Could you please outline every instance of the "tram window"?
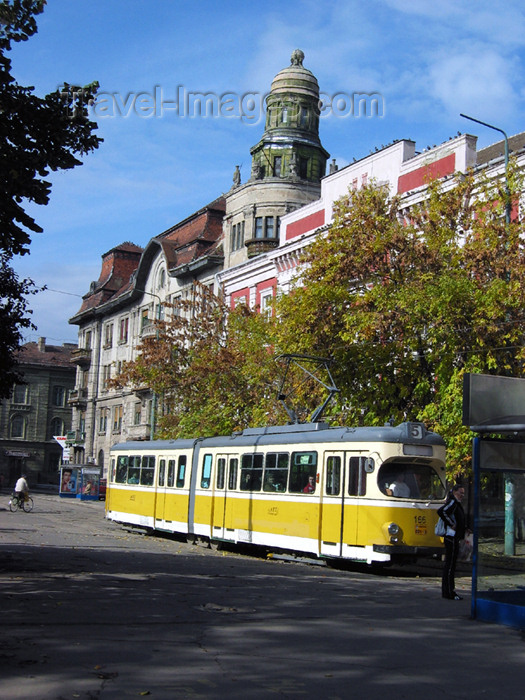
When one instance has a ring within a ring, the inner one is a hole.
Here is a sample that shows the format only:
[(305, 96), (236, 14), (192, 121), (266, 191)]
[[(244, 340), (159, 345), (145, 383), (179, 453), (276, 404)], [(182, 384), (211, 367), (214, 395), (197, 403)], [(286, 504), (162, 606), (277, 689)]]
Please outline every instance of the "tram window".
[(116, 474), (115, 479), (116, 483), (126, 483), (127, 479), (128, 463), (128, 456), (119, 456), (117, 459)]
[(115, 481), (116, 471), (116, 462), (114, 458), (112, 458), (111, 461), (111, 468), (110, 475), (111, 473), (110, 481), (114, 482)]
[(326, 464), (326, 485), (325, 489), (327, 495), (340, 495), (341, 468), (341, 457), (337, 456), (328, 456)]
[(177, 488), (183, 488), (185, 481), (185, 475), (187, 459), (186, 455), (179, 455), (178, 465), (177, 476), (176, 484)]
[(225, 472), (226, 462), (225, 458), (219, 458), (217, 461), (216, 489), (223, 489), (225, 482)]
[(366, 473), (365, 469), (367, 462), (367, 457), (350, 457), (349, 464), (349, 472), (348, 495), (363, 496), (366, 494)]
[(231, 458), (229, 462), (229, 466), (228, 489), (233, 490), (237, 488), (238, 458)]
[(266, 455), (264, 475), (263, 490), (269, 492), (285, 492), (288, 478), (289, 464), (289, 457), (288, 453), (269, 453)]
[(262, 478), (263, 456), (262, 454), (243, 454), (241, 462), (241, 478), (240, 489), (244, 491), (261, 491)]
[(143, 456), (142, 461), (142, 467), (140, 479), (140, 485), (152, 486), (154, 484), (155, 456)]
[(308, 485), (310, 476), (316, 476), (317, 466), (317, 452), (294, 452), (292, 455), (289, 488), (290, 492), (295, 493), (303, 493), (306, 486)]
[(166, 465), (165, 460), (160, 460), (159, 464), (158, 485), (159, 487), (163, 487), (165, 483), (165, 469)]
[(167, 486), (171, 489), (174, 485), (175, 464), (175, 460), (171, 459), (173, 460), (169, 460), (168, 465)]
[(206, 489), (210, 487), (211, 474), (212, 460), (212, 455), (207, 453), (204, 457), (202, 470), (201, 481), (201, 488)]
[(378, 474), (378, 484), (381, 491), (386, 495), (396, 497), (402, 497), (403, 492), (409, 494), (404, 497), (419, 498), (426, 500), (442, 500), (445, 496), (445, 488), (438, 474), (430, 464), (408, 464), (400, 462), (383, 464)]
[(129, 457), (129, 461), (127, 479), (127, 484), (139, 484), (140, 480), (140, 463), (141, 459), (140, 456), (136, 456), (132, 457)]

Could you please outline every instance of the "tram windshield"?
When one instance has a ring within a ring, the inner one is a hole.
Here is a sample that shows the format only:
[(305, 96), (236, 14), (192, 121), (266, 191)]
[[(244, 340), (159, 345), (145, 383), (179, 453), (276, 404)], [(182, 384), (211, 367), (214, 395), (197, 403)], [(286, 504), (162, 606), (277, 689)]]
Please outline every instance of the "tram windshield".
[(378, 473), (378, 484), (381, 491), (384, 495), (400, 498), (413, 498), (427, 500), (442, 500), (445, 496), (445, 487), (435, 469), (430, 464), (409, 464), (402, 462), (390, 462), (382, 465)]

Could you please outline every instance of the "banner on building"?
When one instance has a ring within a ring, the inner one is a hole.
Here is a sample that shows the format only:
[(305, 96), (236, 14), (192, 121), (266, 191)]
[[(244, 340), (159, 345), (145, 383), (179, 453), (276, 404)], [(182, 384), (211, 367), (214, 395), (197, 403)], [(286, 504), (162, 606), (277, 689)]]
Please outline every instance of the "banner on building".
[(62, 449), (62, 464), (69, 464), (70, 458), (70, 448), (66, 444), (67, 436), (53, 436), (53, 439), (58, 442)]

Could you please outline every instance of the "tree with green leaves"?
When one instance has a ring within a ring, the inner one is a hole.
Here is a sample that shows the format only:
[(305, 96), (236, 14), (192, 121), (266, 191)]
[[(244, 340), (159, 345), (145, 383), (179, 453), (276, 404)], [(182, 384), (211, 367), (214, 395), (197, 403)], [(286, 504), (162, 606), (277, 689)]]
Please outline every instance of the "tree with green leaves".
[[(465, 370), (523, 376), (523, 315), (525, 287), (525, 253), (522, 240), (523, 223), (515, 219), (507, 226), (504, 215), (505, 192), (501, 182), (484, 180), (470, 174), (451, 181), (429, 183), (424, 200), (405, 212), (403, 199), (373, 184), (350, 193), (336, 204), (333, 224), (305, 250), (296, 287), (279, 302), (278, 315), (280, 319), (278, 341), (282, 349), (333, 357), (333, 375), (341, 391), (338, 417), (348, 423), (381, 424), (388, 420), (421, 419), (442, 434), (454, 447), (451, 469), (457, 473), (469, 468), (470, 432), (461, 425), (461, 379)], [(521, 178), (511, 169), (509, 173), (510, 196), (517, 200), (522, 190)]]
[(67, 170), (82, 164), (78, 157), (97, 149), (101, 140), (94, 132), (98, 125), (89, 119), (88, 106), (95, 99), (98, 83), (82, 87), (68, 84), (44, 97), (35, 96), (34, 88), (20, 86), (11, 74), (11, 61), (7, 55), (13, 42), (25, 41), (37, 32), (36, 16), (44, 10), (45, 0), (4, 0), (0, 5), (0, 258), (2, 269), (0, 277), (0, 324), (2, 328), (0, 339), (0, 397), (8, 397), (14, 381), (20, 380), (16, 360), (16, 351), (22, 340), (22, 329), (31, 327), (30, 312), (26, 296), (35, 290), (32, 280), (20, 280), (11, 266), (12, 256), (28, 254), (32, 233), (43, 232), (41, 228), (25, 209), (28, 202), (46, 206), (50, 198), (51, 184), (47, 179), (51, 171)]

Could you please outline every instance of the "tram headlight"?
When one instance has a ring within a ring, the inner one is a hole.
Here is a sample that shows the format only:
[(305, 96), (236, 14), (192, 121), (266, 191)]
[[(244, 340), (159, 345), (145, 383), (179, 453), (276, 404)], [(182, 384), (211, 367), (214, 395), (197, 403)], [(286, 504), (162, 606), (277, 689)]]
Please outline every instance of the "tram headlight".
[(401, 538), (401, 529), (399, 525), (395, 522), (391, 522), (388, 526), (387, 530), (390, 537), (390, 542), (394, 544), (399, 542)]

